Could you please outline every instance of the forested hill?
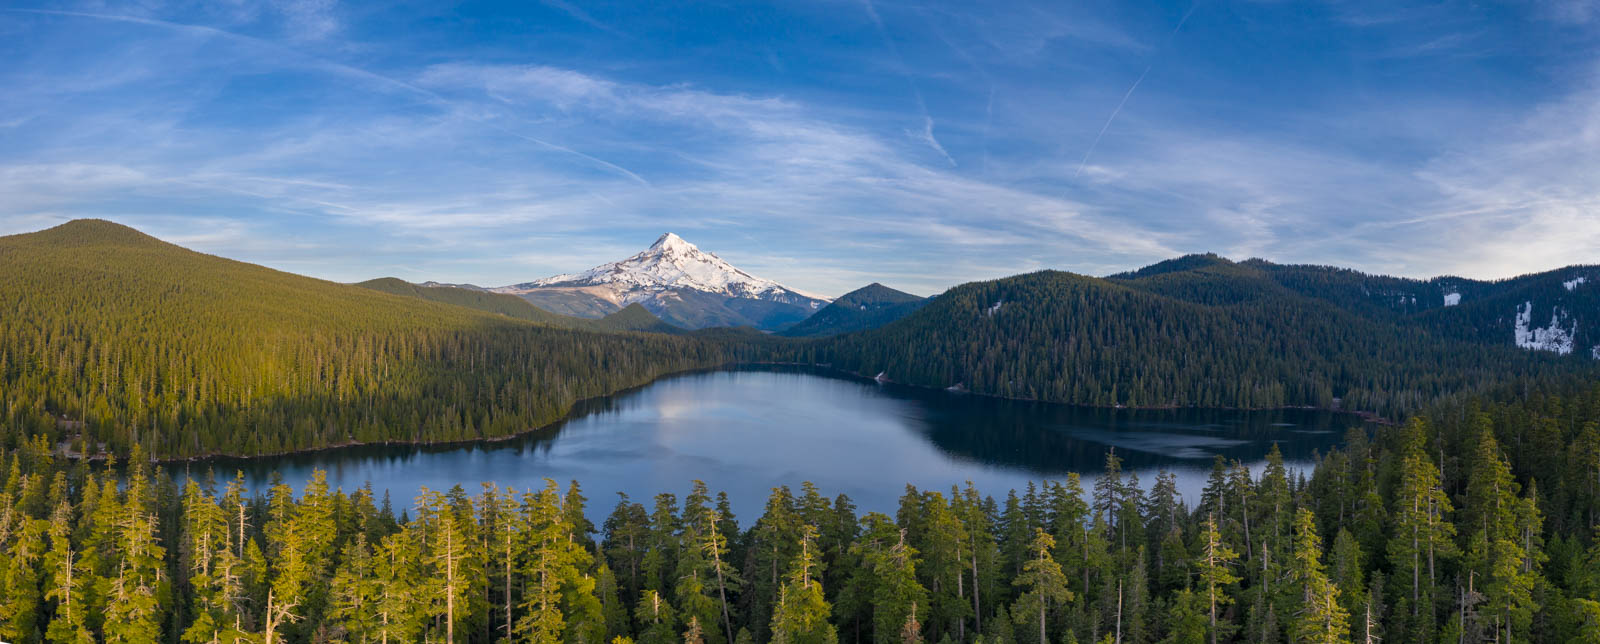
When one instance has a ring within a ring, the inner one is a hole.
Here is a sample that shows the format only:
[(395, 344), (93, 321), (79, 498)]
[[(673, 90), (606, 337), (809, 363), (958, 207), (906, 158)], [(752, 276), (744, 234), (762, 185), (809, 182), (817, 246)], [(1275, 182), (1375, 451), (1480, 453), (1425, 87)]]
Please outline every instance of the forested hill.
[(821, 337), (878, 327), (906, 316), (925, 305), (928, 299), (893, 289), (876, 282), (841, 296), (811, 316), (780, 331), (779, 335), (791, 337)]
[(1095, 405), (1253, 407), (1308, 405), (1372, 411), (1395, 419), (1445, 395), (1482, 390), (1504, 380), (1595, 368), (1595, 361), (1445, 337), (1419, 325), (1374, 318), (1286, 288), (1254, 267), (1199, 257), (1108, 279), (1049, 271), (957, 286), (906, 318), (880, 328), (818, 341), (795, 350), (795, 359), (918, 385), (963, 388), (974, 392), (1020, 398)]
[(537, 323), (568, 328), (610, 332), (635, 331), (677, 334), (685, 331), (666, 323), (642, 306), (630, 305), (599, 319), (573, 317), (549, 312), (518, 296), (444, 285), (430, 286), (414, 284), (391, 276), (360, 282), (357, 286), (393, 294), (407, 296), (500, 314)]
[(1190, 255), (1108, 278), (1114, 281), (1184, 299), (1217, 303), (1239, 298), (1277, 297), (1292, 294), (1324, 301), (1348, 312), (1383, 323), (1422, 328), (1442, 338), (1600, 359), (1600, 266), (1580, 265), (1493, 281), (1475, 280), (1452, 276), (1417, 279), (1368, 274), (1349, 269), (1327, 266), (1278, 264), (1258, 259), (1235, 263), (1215, 255)]
[(37, 233), (0, 237), (0, 390), (7, 442), (32, 432), (58, 439), (88, 438), (121, 453), (136, 441), (156, 455), (258, 454), (358, 441), (442, 441), (505, 435), (556, 421), (576, 400), (639, 385), (667, 372), (718, 365), (738, 357), (735, 343), (649, 334), (606, 334), (541, 325), (465, 308), (304, 277), (189, 251), (110, 222), (79, 220)]

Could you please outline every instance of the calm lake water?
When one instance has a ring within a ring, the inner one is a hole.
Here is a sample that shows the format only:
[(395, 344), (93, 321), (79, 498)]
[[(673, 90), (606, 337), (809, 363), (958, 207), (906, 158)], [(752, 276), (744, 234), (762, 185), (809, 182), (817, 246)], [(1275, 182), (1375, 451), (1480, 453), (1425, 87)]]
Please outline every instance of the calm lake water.
[(438, 447), (360, 446), (291, 456), (172, 465), (177, 474), (214, 468), (219, 481), (242, 469), (254, 490), (264, 491), (274, 470), (297, 490), (316, 468), (326, 470), (331, 485), (350, 491), (370, 481), (379, 497), (390, 491), (396, 508), (409, 507), (420, 486), (443, 490), (459, 483), (474, 494), (485, 480), (520, 490), (543, 485), (543, 479), (579, 480), (590, 502), (590, 515), (605, 516), (621, 491), (647, 505), (657, 492), (686, 493), (693, 478), (728, 493), (742, 524), (755, 519), (772, 487), (813, 481), (826, 496), (847, 493), (862, 511), (892, 512), (906, 484), (943, 491), (969, 480), (996, 499), (1029, 483), (1082, 472), (1087, 489), (1113, 447), (1147, 490), (1162, 468), (1177, 474), (1186, 499), (1194, 504), (1217, 453), (1258, 467), (1275, 441), (1293, 468), (1309, 469), (1314, 452), (1336, 446), (1348, 428), (1363, 424), (1356, 416), (1320, 411), (1110, 410), (1004, 400), (878, 383), (801, 369), (751, 368), (671, 376), (639, 389), (582, 404), (567, 421), (511, 441)]

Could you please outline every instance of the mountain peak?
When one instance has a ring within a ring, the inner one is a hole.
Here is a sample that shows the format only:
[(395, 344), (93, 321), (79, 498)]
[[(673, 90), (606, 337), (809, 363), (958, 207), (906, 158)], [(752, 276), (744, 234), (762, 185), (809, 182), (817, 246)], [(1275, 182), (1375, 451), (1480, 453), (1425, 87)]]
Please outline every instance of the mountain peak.
[(668, 252), (676, 251), (681, 252), (698, 251), (699, 249), (693, 244), (688, 242), (676, 234), (671, 232), (667, 232), (660, 236), (650, 247), (651, 250), (665, 251)]
[(165, 245), (165, 243), (132, 227), (101, 219), (75, 219), (45, 230), (18, 236), (44, 243), (75, 247), (79, 246), (100, 245), (133, 246)]
[(558, 275), (532, 282), (494, 289), (499, 292), (519, 294), (530, 289), (554, 286), (570, 287), (606, 285), (618, 291), (620, 303), (636, 302), (650, 293), (664, 289), (686, 289), (738, 298), (787, 300), (826, 301), (785, 287), (773, 281), (757, 277), (735, 267), (713, 253), (705, 252), (673, 233), (667, 232), (660, 236), (649, 248), (626, 259), (601, 265), (580, 273)]
[[(669, 322), (688, 327), (706, 326), (705, 319), (722, 323), (775, 325), (768, 319), (775, 315), (786, 318), (785, 323), (808, 316), (831, 300), (810, 295), (743, 271), (712, 253), (703, 251), (674, 233), (668, 232), (659, 236), (650, 247), (625, 259), (600, 265), (583, 272), (557, 275), (539, 280), (492, 289), (496, 292), (520, 295), (531, 300), (555, 293), (554, 289), (567, 293), (566, 298), (587, 298), (605, 301), (601, 308), (616, 308), (638, 303)], [(669, 310), (683, 313), (678, 317), (669, 319)], [(691, 309), (697, 312), (693, 317), (683, 312)]]

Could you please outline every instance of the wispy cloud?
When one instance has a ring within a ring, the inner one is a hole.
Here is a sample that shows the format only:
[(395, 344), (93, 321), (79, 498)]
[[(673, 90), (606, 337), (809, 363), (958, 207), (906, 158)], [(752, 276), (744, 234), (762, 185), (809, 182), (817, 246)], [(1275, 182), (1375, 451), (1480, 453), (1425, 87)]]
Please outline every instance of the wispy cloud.
[(934, 121), (929, 113), (924, 95), (914, 79), (910, 74), (904, 59), (877, 10), (873, 0), (860, 0), (863, 8), (873, 24), (885, 47), (890, 53), (896, 66), (907, 84), (922, 122), (922, 128), (908, 132), (913, 138), (922, 142), (940, 155), (953, 167), (958, 164), (934, 135)]
[[(1460, 272), (1489, 277), (1584, 260), (1600, 242), (1595, 81), (1572, 62), (1596, 43), (1579, 4), (1510, 25), (1467, 11), (1441, 17), (1428, 6), (1344, 2), (1296, 11), (1268, 2), (1213, 12), (1196, 2), (1164, 13), (1048, 4), (898, 4), (859, 0), (841, 5), (782, 5), (744, 12), (652, 4), (615, 16), (561, 1), (451, 21), (369, 14), (333, 3), (138, 5), (117, 16), (97, 3), (0, 10), (0, 73), (0, 184), (0, 232), (20, 232), (77, 216), (113, 217), (204, 250), (334, 279), (357, 280), (380, 275), (499, 285), (582, 268), (620, 256), (673, 229), (753, 272), (833, 295), (874, 280), (929, 294), (959, 282), (1048, 267), (1107, 274), (1186, 252), (1211, 251), (1413, 274)], [(1507, 58), (1506, 42), (1532, 42)]]

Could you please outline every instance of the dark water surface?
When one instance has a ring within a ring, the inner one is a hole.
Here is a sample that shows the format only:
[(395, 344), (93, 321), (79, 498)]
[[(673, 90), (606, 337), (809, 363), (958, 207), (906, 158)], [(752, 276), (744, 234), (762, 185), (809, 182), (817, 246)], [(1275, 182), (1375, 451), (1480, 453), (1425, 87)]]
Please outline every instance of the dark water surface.
[(752, 368), (671, 376), (640, 389), (581, 404), (569, 421), (513, 440), (450, 446), (358, 446), (289, 456), (171, 465), (177, 474), (215, 468), (218, 480), (242, 469), (254, 490), (264, 491), (273, 470), (298, 490), (314, 469), (327, 470), (330, 485), (351, 491), (370, 480), (378, 496), (389, 490), (397, 509), (410, 506), (420, 486), (444, 490), (458, 483), (475, 495), (485, 480), (521, 490), (543, 485), (543, 479), (579, 480), (590, 502), (589, 514), (604, 517), (621, 491), (648, 506), (656, 492), (686, 493), (692, 479), (705, 480), (713, 491), (727, 491), (743, 525), (759, 515), (771, 487), (814, 481), (825, 495), (848, 494), (862, 511), (892, 512), (907, 483), (940, 491), (971, 479), (982, 492), (1003, 500), (1006, 490), (1080, 471), (1087, 490), (1113, 446), (1147, 490), (1161, 468), (1177, 473), (1184, 496), (1193, 505), (1217, 453), (1257, 468), (1275, 441), (1292, 467), (1309, 470), (1313, 453), (1337, 445), (1348, 428), (1363, 424), (1356, 416), (1309, 410), (1239, 411), (1186, 409), (1146, 411), (1098, 409), (1005, 400), (877, 383), (801, 369)]

